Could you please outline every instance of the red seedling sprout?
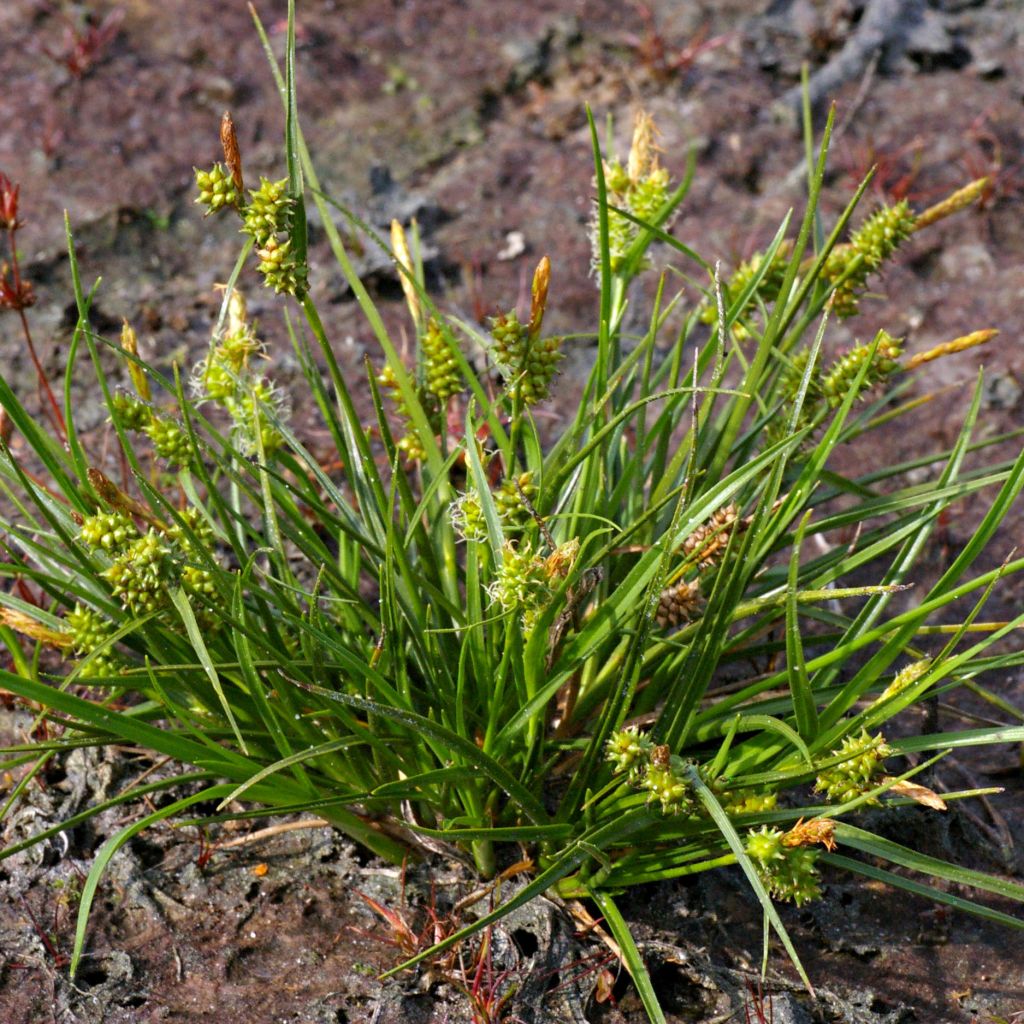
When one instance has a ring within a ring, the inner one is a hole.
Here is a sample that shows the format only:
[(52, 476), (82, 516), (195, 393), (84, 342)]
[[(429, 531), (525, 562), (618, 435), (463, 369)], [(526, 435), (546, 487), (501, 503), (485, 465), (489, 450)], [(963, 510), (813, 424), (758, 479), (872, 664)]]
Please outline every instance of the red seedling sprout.
[(646, 3), (635, 0), (633, 5), (644, 25), (642, 36), (630, 33), (625, 36), (626, 43), (633, 48), (639, 60), (657, 80), (666, 81), (690, 69), (700, 56), (729, 42), (735, 33), (726, 33), (708, 39), (708, 29), (706, 25), (700, 27), (688, 43), (680, 47), (670, 50), (665, 38), (657, 24), (652, 10)]
[[(71, 957), (58, 948), (54, 936), (49, 935), (42, 927), (26, 898), (21, 896), (21, 902), (35, 932), (46, 952), (57, 969), (62, 969), (69, 965)], [(14, 969), (28, 969), (30, 965), (21, 963), (13, 963), (8, 966)], [(54, 927), (56, 932), (57, 919), (55, 910)]]
[(597, 951), (565, 964), (550, 973), (552, 978), (557, 974), (564, 976), (572, 972), (572, 976), (562, 983), (546, 991), (549, 996), (568, 989), (572, 986), (577, 987), (582, 981), (590, 976), (594, 976), (593, 1000), (599, 1004), (607, 1003), (614, 1009), (618, 1005), (613, 991), (617, 978), (612, 966), (621, 967), (621, 962), (614, 953)]
[(64, 67), (75, 81), (83, 79), (102, 58), (105, 51), (117, 36), (124, 17), (124, 10), (115, 7), (97, 26), (86, 23), (82, 28), (60, 12), (54, 12), (64, 23), (62, 46), (58, 49), (51, 49), (45, 46), (41, 47), (44, 54), (56, 63)]
[(770, 995), (766, 997), (763, 992), (761, 979), (758, 979), (755, 989), (754, 983), (748, 980), (746, 984), (749, 998), (744, 1003), (745, 1024), (773, 1024), (774, 1017), (773, 1010), (773, 1002)]
[(205, 830), (200, 830), (198, 839), (199, 851), (195, 859), (196, 866), (201, 872), (205, 870), (217, 849), (217, 845), (209, 841), (207, 834)]
[[(509, 1024), (520, 1019), (505, 1017), (503, 1012), (506, 1004), (516, 989), (508, 984), (513, 971), (496, 971), (493, 964), (492, 929), (488, 927), (477, 950), (471, 979), (464, 990), (470, 999), (473, 1024)], [(464, 979), (468, 973), (463, 966), (461, 972)]]
[(36, 371), (41, 400), (53, 427), (63, 442), (67, 436), (63, 417), (36, 350), (25, 311), (35, 303), (35, 295), (31, 283), (23, 278), (18, 258), (17, 233), (24, 223), (19, 218), (19, 198), (20, 186), (12, 181), (6, 174), (0, 171), (0, 232), (6, 233), (10, 262), (0, 263), (0, 311), (6, 310), (15, 312), (18, 316), (29, 353)]
[(988, 122), (990, 112), (984, 111), (972, 122), (965, 135), (975, 147), (967, 152), (962, 162), (963, 166), (972, 179), (987, 177), (987, 184), (976, 206), (979, 212), (988, 210), (999, 200), (1016, 198), (1024, 194), (1024, 165), (1019, 161), (1007, 162), (1006, 157), (1006, 147)]
[(401, 913), (390, 909), (359, 890), (353, 890), (390, 929), (390, 936), (383, 941), (398, 948), (404, 953), (413, 955), (419, 951), (422, 937), (414, 932)]
[(841, 159), (846, 174), (855, 184), (859, 184), (870, 170), (874, 170), (871, 186), (872, 191), (887, 202), (894, 203), (905, 199), (924, 198), (924, 193), (912, 189), (920, 173), (926, 145), (925, 139), (919, 136), (898, 147), (877, 149), (872, 142), (857, 143), (845, 150)]

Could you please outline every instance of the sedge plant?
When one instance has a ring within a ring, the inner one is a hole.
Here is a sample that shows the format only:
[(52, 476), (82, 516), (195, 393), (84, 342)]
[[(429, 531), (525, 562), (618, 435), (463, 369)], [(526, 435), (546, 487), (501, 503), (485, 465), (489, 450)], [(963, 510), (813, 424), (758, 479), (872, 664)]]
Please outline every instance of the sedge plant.
[[(170, 379), (140, 358), (130, 326), (115, 340), (93, 331), (70, 228), (67, 232), (78, 314), (63, 394), (67, 442), (44, 429), (1, 377), (0, 403), (29, 458), (0, 449), (4, 577), (27, 584), (2, 593), (2, 637), (13, 659), (0, 684), (55, 727), (47, 740), (7, 748), (5, 769), (23, 771), (7, 809), (46, 760), (75, 747), (131, 743), (180, 765), (1, 852), (3, 858), (116, 804), (164, 790), (174, 798), (106, 840), (84, 885), (71, 972), (85, 947), (89, 909), (110, 858), (139, 831), (217, 800), (220, 818), (310, 812), (393, 863), (440, 844), (490, 878), (528, 847), (536, 872), (512, 897), (440, 943), (447, 948), (543, 892), (593, 899), (618, 943), (652, 1021), (665, 1019), (617, 901), (631, 887), (738, 864), (766, 921), (803, 974), (776, 904), (818, 899), (823, 865), (879, 880), (1016, 928), (1024, 921), (943, 884), (1022, 901), (1024, 887), (925, 855), (867, 829), (857, 816), (870, 805), (906, 806), (930, 791), (908, 780), (957, 747), (1024, 741), (1021, 723), (919, 735), (899, 721), (916, 704), (1024, 663), (1014, 637), (1024, 618), (984, 622), (979, 613), (996, 584), (1024, 568), (1017, 557), (990, 571), (975, 566), (1024, 485), (1024, 454), (1000, 462), (977, 437), (981, 379), (951, 448), (851, 477), (834, 455), (895, 419), (913, 421), (913, 375), (930, 360), (989, 340), (987, 329), (913, 356), (885, 331), (830, 359), (824, 355), (830, 317), (854, 317), (867, 285), (908, 236), (971, 203), (982, 182), (921, 213), (904, 204), (862, 212), (862, 187), (830, 228), (818, 210), (832, 120), (810, 158), (804, 209), (781, 224), (769, 248), (726, 278), (669, 230), (690, 182), (674, 183), (658, 158), (652, 121), (641, 115), (624, 161), (594, 146), (595, 355), (573, 418), (552, 435), (541, 433), (533, 409), (567, 386), (557, 373), (566, 341), (544, 333), (545, 307), (557, 297), (557, 268), (542, 259), (533, 280), (531, 309), (503, 311), (483, 329), (446, 315), (424, 289), (416, 235), (395, 224), (390, 245), (418, 343), (415, 361), (405, 363), (349, 259), (343, 237), (369, 229), (322, 191), (297, 121), (293, 16), (283, 72), (270, 57), (285, 106), (286, 137), (280, 178), (247, 188), (230, 118), (221, 126), (226, 162), (196, 173), (200, 204), (212, 216), (237, 218), (244, 239), (206, 359)], [(306, 204), (316, 204), (329, 247), (379, 342), (380, 360), (357, 382), (344, 375), (308, 288)], [(236, 281), (250, 260), (279, 298), (304, 384), (284, 396)], [(126, 472), (117, 478), (75, 428), (72, 368), (91, 360)], [(922, 580), (919, 562), (945, 509), (984, 491), (989, 510), (936, 581)], [(626, 335), (625, 310), (654, 245), (705, 286), (672, 294), (663, 272), (643, 334)], [(287, 401), (317, 408), (337, 450), (326, 465), (288, 423)], [(466, 355), (471, 342), (485, 345), (490, 363), (478, 370)], [(373, 422), (361, 419), (354, 390), (373, 396)], [(107, 349), (122, 361), (121, 382), (105, 371)], [(911, 607), (896, 596), (917, 582)]]

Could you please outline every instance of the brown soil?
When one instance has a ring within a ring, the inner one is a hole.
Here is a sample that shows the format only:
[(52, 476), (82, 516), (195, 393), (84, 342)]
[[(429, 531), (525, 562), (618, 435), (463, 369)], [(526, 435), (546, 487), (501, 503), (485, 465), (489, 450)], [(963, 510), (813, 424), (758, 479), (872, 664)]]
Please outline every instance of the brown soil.
[[(569, 331), (592, 322), (595, 301), (587, 238), (593, 165), (583, 103), (602, 121), (611, 112), (620, 153), (627, 145), (631, 114), (641, 104), (657, 118), (665, 164), (679, 173), (692, 146), (698, 154), (698, 175), (674, 231), (727, 268), (766, 243), (788, 208), (800, 205), (802, 141), (774, 103), (794, 86), (801, 62), (831, 66), (865, 15), (858, 0), (723, 2), (520, 0), (516, 5), (475, 0), (299, 0), (300, 96), (304, 126), (327, 188), (377, 226), (416, 214), (424, 230), (432, 282), (441, 303), (472, 319), (524, 301), (538, 256), (552, 257), (551, 328)], [(394, 932), (357, 892), (401, 912), (417, 931), (473, 886), (449, 864), (418, 868), (406, 882), (325, 830), (290, 832), (205, 859), (197, 828), (158, 828), (133, 840), (112, 863), (91, 924), (87, 962), (73, 985), (66, 976), (77, 884), (103, 840), (138, 812), (126, 808), (0, 865), (0, 1023), (190, 1021), (393, 1022), (470, 1020), (471, 959), (383, 985), (375, 976), (401, 959)], [(22, 265), (40, 297), (30, 319), (49, 368), (60, 370), (72, 317), (61, 210), (69, 212), (87, 285), (103, 276), (93, 322), (111, 331), (126, 317), (139, 327), (144, 356), (164, 370), (204, 352), (218, 304), (211, 286), (229, 274), (239, 237), (227, 221), (203, 221), (192, 202), (192, 168), (216, 159), (219, 113), (232, 109), (250, 178), (280, 175), (281, 110), (245, 3), (123, 0), (117, 33), (77, 76), (68, 68), (66, 24), (101, 20), (113, 6), (7, 0), (0, 8), (0, 169), (22, 185)], [(829, 344), (839, 348), (884, 326), (917, 350), (990, 325), (1004, 333), (987, 351), (985, 432), (1012, 429), (1020, 418), (1023, 367), (1014, 343), (1024, 329), (1023, 25), (1017, 0), (924, 0), (894, 6), (915, 24), (837, 91), (839, 121), (825, 210), (836, 213), (872, 162), (878, 166), (872, 192), (925, 206), (974, 176), (993, 176), (983, 207), (915, 238), (859, 318), (830, 328)], [(786, 917), (822, 998), (813, 1005), (776, 955), (774, 1021), (968, 1023), (1024, 1012), (1024, 944), (1018, 934), (878, 887), (836, 877), (820, 907)], [(760, 924), (740, 878), (727, 873), (636, 893), (626, 903), (671, 1021), (744, 1020), (745, 983), (759, 966)], [(578, 937), (561, 908), (540, 904), (493, 935), (494, 967), (476, 983), (481, 993), (518, 989), (506, 1020), (642, 1021), (637, 997), (621, 978), (610, 1001), (596, 1003), (592, 990), (609, 960), (599, 942)], [(996, 772), (1007, 793), (971, 810), (874, 823), (894, 837), (981, 869), (1018, 874), (1022, 864), (1024, 782), (1009, 749), (962, 767), (983, 784)], [(128, 751), (96, 764), (77, 754), (51, 770), (5, 823), (5, 844), (67, 816), (143, 769)], [(925, 386), (940, 392), (909, 431), (886, 437), (893, 456), (904, 458), (952, 440), (979, 356), (969, 352), (930, 367)], [(314, 227), (313, 291), (346, 369), (357, 375), (375, 344)], [(274, 374), (285, 385), (295, 371), (275, 303), (247, 279), (252, 308), (276, 346)], [(13, 318), (0, 319), (2, 372), (27, 399), (36, 385)], [(398, 333), (404, 315), (397, 281), (381, 255), (365, 251), (360, 264)], [(104, 415), (95, 392), (84, 391), (79, 416), (101, 445)], [(280, 54), (284, 3), (259, 3)], [(590, 352), (581, 338), (569, 354), (566, 391)], [(1019, 679), (990, 681), (1007, 700), (1024, 695)], [(25, 721), (0, 710), (6, 736), (21, 737)], [(954, 520), (945, 539), (952, 550), (964, 529)], [(966, 784), (950, 766), (949, 786)]]

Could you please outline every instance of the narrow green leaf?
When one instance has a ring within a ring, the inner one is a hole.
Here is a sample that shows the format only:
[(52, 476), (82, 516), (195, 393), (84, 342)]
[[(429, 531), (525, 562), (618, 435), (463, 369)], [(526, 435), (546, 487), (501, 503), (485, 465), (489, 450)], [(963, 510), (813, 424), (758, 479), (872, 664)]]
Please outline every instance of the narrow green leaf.
[(687, 773), (694, 790), (723, 836), (747, 878), (764, 912), (780, 939), (808, 992), (814, 995), (814, 990), (789, 936), (770, 897), (764, 888), (756, 869), (747, 854), (745, 848), (728, 815), (693, 766), (688, 766)]
[(591, 891), (591, 897), (597, 905), (621, 952), (623, 961), (633, 980), (645, 1010), (652, 1024), (666, 1024), (666, 1020), (645, 964), (626, 921), (611, 896), (601, 890)]

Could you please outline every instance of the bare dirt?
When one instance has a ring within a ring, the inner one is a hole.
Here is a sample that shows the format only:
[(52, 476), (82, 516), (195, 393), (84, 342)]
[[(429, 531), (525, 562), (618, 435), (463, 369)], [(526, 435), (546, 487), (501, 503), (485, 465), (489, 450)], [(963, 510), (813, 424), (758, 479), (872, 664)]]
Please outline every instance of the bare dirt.
[[(839, 118), (825, 209), (837, 213), (869, 166), (877, 164), (872, 196), (906, 197), (920, 209), (977, 175), (993, 178), (982, 207), (914, 238), (859, 317), (829, 330), (837, 349), (884, 326), (915, 351), (989, 325), (1003, 332), (986, 353), (986, 432), (1010, 430), (1020, 422), (1024, 364), (1017, 345), (1024, 323), (1024, 15), (1017, 0), (694, 2), (415, 0), (299, 0), (300, 96), (304, 126), (326, 187), (379, 227), (416, 215), (423, 229), (439, 303), (476, 319), (526, 300), (533, 265), (546, 252), (554, 265), (549, 321), (555, 331), (592, 323), (595, 301), (587, 235), (593, 166), (583, 104), (615, 117), (614, 140), (625, 151), (633, 110), (642, 105), (658, 120), (664, 162), (678, 174), (691, 146), (699, 156), (696, 181), (673, 231), (726, 269), (765, 244), (802, 189), (802, 141), (785, 111), (801, 65), (850, 73), (829, 81)], [(505, 1020), (618, 1022), (643, 1020), (636, 995), (621, 977), (600, 1003), (610, 955), (559, 907), (542, 903), (492, 936), (493, 958), (476, 975), (472, 953), (427, 973), (382, 984), (376, 976), (402, 959), (397, 930), (364, 897), (399, 914), (423, 941), (474, 883), (448, 863), (416, 867), (404, 881), (324, 829), (292, 831), (210, 855), (199, 828), (160, 827), (133, 840), (113, 862), (91, 923), (86, 963), (73, 985), (67, 975), (77, 887), (102, 841), (139, 812), (128, 805), (0, 866), (0, 1022), (340, 1022), (471, 1021), (473, 999), (513, 991)], [(282, 112), (245, 4), (139, 0), (88, 5), (7, 0), (0, 8), (0, 169), (21, 184), (23, 266), (40, 299), (29, 315), (48, 368), (62, 369), (72, 304), (61, 211), (68, 209), (87, 285), (103, 276), (93, 321), (109, 332), (126, 316), (138, 327), (144, 356), (164, 370), (204, 353), (218, 301), (211, 286), (229, 274), (239, 236), (227, 221), (203, 221), (192, 202), (192, 169), (217, 159), (219, 114), (232, 109), (249, 177), (281, 175)], [(820, 906), (786, 916), (821, 997), (812, 1003), (776, 955), (773, 1021), (968, 1024), (1024, 1013), (1024, 943), (1017, 933), (837, 875)], [(635, 893), (626, 904), (671, 1021), (757, 1020), (744, 986), (759, 967), (760, 923), (740, 878), (727, 873)], [(894, 838), (978, 868), (1018, 876), (1024, 864), (1024, 779), (1012, 748), (943, 769), (950, 787), (999, 779), (1005, 794), (940, 820), (925, 812), (874, 824)], [(93, 761), (81, 754), (51, 765), (5, 822), (5, 844), (64, 818), (152, 766), (135, 751)], [(910, 430), (887, 435), (888, 454), (906, 458), (951, 441), (980, 357), (968, 353), (933, 365), (920, 386), (938, 393)], [(375, 344), (314, 226), (313, 291), (345, 368), (356, 376)], [(29, 401), (36, 384), (13, 317), (0, 318), (1, 371)], [(274, 301), (243, 280), (274, 349), (274, 373), (284, 385), (294, 371)], [(396, 332), (404, 319), (397, 278), (369, 248), (361, 265)], [(76, 50), (68, 26), (99, 25), (117, 9), (108, 41)], [(102, 444), (104, 411), (83, 382), (80, 422)], [(284, 2), (259, 2), (279, 55)], [(590, 349), (585, 338), (574, 343), (565, 375), (566, 396)], [(1, 710), (4, 735), (21, 741), (27, 721)], [(995, 692), (1020, 703), (1020, 679), (989, 680)], [(949, 551), (965, 533), (956, 519), (945, 527)], [(1011, 547), (1019, 516), (995, 559)]]

